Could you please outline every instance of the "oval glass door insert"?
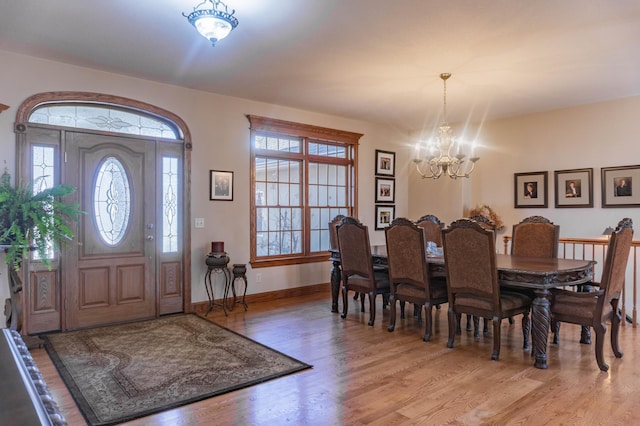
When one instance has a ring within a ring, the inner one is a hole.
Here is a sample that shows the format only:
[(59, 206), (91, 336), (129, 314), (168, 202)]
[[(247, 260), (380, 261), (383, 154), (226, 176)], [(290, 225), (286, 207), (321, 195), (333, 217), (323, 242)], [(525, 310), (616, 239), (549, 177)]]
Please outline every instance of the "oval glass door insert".
[(107, 245), (115, 246), (122, 240), (126, 232), (130, 217), (131, 199), (129, 179), (122, 163), (116, 157), (106, 157), (100, 166), (96, 178), (94, 190), (94, 201), (93, 205), (95, 221), (100, 235)]

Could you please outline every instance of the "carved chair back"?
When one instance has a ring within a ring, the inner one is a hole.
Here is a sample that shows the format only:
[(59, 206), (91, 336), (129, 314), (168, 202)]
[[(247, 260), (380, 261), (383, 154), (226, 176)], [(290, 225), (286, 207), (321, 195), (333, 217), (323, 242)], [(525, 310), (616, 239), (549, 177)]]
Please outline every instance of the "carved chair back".
[(329, 228), (330, 246), (331, 249), (339, 249), (337, 234), (337, 227), (345, 216), (343, 215), (338, 215), (328, 223)]
[(358, 287), (362, 291), (367, 292), (374, 291), (376, 287), (369, 239), (368, 228), (356, 219), (348, 216), (342, 219), (340, 224), (336, 227), (340, 252), (341, 266), (343, 279), (351, 284), (351, 287)]
[(428, 214), (419, 218), (416, 222), (417, 226), (424, 228), (426, 241), (431, 241), (435, 242), (438, 247), (442, 247), (442, 241), (441, 234), (444, 224), (434, 215)]
[[(443, 243), (444, 255), (447, 273), (447, 284), (449, 295), (449, 303), (455, 305), (459, 302), (458, 297), (462, 296), (462, 303), (469, 304), (470, 311), (482, 310), (477, 315), (491, 318), (500, 311), (499, 285), (497, 276), (495, 242), (494, 232), (483, 227), (480, 222), (468, 219), (461, 219), (452, 223), (448, 228), (443, 231)], [(476, 314), (474, 311), (466, 313)], [(488, 311), (492, 315), (486, 315)]]
[(423, 229), (406, 218), (396, 218), (385, 230), (389, 276), (393, 293), (393, 288), (405, 283), (419, 288), (426, 293), (428, 291), (429, 281), (428, 266), (426, 262), (426, 252), (425, 233)]
[(559, 225), (556, 225), (547, 218), (540, 216), (531, 216), (524, 219), (519, 223), (513, 226), (512, 231), (511, 254), (515, 256), (521, 256), (543, 258), (555, 258), (558, 256), (559, 238)]
[(618, 223), (616, 230), (612, 234), (609, 241), (607, 254), (604, 266), (600, 288), (605, 289), (604, 304), (610, 307), (611, 303), (614, 299), (616, 304), (621, 295), (622, 289), (624, 283), (629, 254), (634, 232), (633, 229), (633, 221), (629, 218), (625, 218)]

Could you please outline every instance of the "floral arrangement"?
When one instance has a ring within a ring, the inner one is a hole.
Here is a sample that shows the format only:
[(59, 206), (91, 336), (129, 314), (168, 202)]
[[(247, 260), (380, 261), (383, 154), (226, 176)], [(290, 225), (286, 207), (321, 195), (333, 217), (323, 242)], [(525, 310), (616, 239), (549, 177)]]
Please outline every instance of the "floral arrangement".
[(504, 224), (502, 220), (494, 210), (488, 205), (481, 204), (472, 209), (469, 213), (469, 217), (476, 216), (480, 216), (484, 217), (492, 222), (496, 226), (496, 230), (501, 230), (504, 228)]

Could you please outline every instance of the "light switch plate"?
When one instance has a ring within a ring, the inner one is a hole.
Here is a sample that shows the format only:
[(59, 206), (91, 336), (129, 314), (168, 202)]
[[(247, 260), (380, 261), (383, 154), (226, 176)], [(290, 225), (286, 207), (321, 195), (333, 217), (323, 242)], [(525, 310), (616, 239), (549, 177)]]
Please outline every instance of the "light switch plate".
[(194, 222), (195, 222), (194, 226), (196, 227), (194, 228), (204, 228), (204, 218), (195, 218)]

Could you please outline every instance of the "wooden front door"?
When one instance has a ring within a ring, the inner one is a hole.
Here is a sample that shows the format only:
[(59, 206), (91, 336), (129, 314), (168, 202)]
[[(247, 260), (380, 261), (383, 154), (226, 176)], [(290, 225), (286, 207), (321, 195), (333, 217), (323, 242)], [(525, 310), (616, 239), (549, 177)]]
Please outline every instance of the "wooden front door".
[(67, 132), (65, 137), (66, 153), (64, 181), (78, 188), (76, 195), (82, 210), (86, 212), (77, 223), (77, 241), (64, 247), (63, 266), (65, 329), (69, 330), (107, 324), (150, 318), (156, 316), (156, 166), (155, 143), (143, 139), (78, 132)]

